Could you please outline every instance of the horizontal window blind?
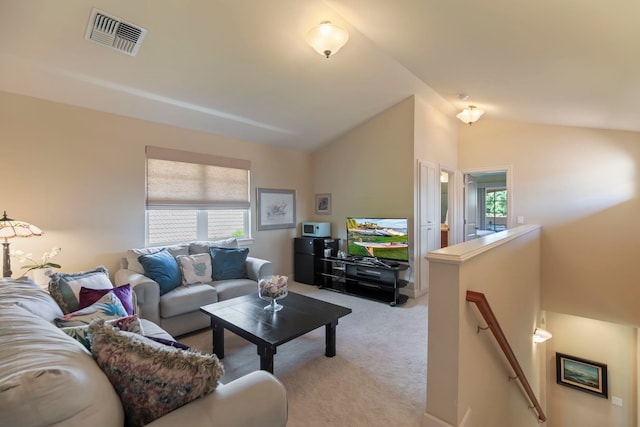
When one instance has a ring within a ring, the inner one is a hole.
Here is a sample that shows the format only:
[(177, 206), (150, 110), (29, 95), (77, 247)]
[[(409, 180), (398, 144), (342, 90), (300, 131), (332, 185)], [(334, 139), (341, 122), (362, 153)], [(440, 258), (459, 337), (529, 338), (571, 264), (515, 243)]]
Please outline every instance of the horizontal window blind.
[(146, 146), (147, 166), (147, 209), (188, 209), (233, 208), (247, 209), (250, 205), (249, 180), (250, 161), (162, 148)]

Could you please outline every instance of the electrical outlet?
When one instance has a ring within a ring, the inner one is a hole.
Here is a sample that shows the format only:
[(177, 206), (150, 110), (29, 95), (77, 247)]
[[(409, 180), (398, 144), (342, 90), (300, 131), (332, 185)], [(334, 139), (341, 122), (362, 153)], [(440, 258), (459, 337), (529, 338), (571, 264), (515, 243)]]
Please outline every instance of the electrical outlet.
[(623, 405), (623, 400), (621, 397), (613, 396), (612, 397), (612, 404), (616, 406), (622, 407)]

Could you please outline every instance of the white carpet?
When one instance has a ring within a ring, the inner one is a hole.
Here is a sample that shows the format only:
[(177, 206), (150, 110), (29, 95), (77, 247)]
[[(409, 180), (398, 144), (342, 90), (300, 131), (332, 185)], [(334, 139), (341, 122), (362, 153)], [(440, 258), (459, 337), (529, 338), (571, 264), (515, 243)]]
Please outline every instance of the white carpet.
[[(324, 357), (325, 329), (320, 328), (279, 347), (274, 359), (275, 375), (286, 385), (289, 402), (289, 427), (364, 426), (420, 426), (426, 405), (427, 309), (427, 295), (410, 300), (402, 306), (392, 308), (387, 304), (350, 296), (294, 282), (290, 284), (290, 291), (352, 308), (353, 312), (339, 320), (337, 328), (337, 355), (332, 358)], [(226, 372), (221, 382), (226, 383), (260, 367), (255, 346), (227, 331), (225, 335), (225, 357), (222, 361)], [(211, 330), (180, 337), (179, 341), (205, 352), (212, 352)]]

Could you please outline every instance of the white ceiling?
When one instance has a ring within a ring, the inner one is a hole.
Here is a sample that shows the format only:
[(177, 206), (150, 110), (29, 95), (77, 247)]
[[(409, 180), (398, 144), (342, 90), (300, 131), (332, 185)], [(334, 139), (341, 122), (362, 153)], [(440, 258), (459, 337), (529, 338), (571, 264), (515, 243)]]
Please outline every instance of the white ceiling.
[[(628, 0), (539, 0), (535, 2), (508, 0), (185, 0), (178, 2), (165, 0), (3, 0), (0, 4), (0, 90), (282, 147), (311, 151), (414, 93), (451, 115), (470, 102), (485, 110), (488, 118), (640, 131), (640, 24), (640, 2)], [(93, 6), (149, 30), (135, 58), (84, 40), (84, 36)], [(305, 44), (304, 35), (313, 25), (328, 19), (349, 29), (351, 41), (328, 61)], [(457, 99), (460, 92), (470, 96), (466, 103)]]

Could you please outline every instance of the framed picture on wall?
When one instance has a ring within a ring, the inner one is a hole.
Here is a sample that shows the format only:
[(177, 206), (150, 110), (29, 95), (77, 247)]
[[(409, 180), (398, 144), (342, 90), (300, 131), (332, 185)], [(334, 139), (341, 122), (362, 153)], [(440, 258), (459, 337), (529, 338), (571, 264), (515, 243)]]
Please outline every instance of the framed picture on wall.
[(290, 228), (296, 228), (296, 209), (295, 190), (288, 190), (257, 188), (257, 231)]
[(599, 396), (608, 399), (607, 365), (600, 363), (561, 353), (556, 353), (556, 363), (557, 383)]
[(315, 214), (331, 214), (331, 194), (327, 193), (322, 194), (316, 194), (315, 199)]

